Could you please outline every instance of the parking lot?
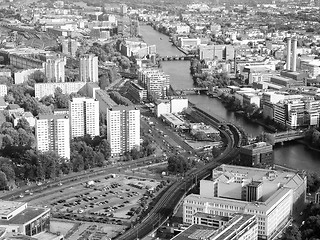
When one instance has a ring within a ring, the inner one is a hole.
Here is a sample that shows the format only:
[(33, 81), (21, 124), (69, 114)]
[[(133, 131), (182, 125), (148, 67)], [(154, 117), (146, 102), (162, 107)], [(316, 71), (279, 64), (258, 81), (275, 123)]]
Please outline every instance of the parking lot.
[(51, 207), (53, 217), (74, 220), (94, 222), (109, 223), (128, 226), (139, 217), (139, 213), (148, 207), (149, 203), (155, 195), (167, 183), (164, 181), (160, 182), (153, 179), (114, 174), (94, 179), (88, 179), (80, 183), (69, 186), (62, 186), (49, 196), (40, 197), (33, 199), (30, 203), (33, 205), (41, 205)]

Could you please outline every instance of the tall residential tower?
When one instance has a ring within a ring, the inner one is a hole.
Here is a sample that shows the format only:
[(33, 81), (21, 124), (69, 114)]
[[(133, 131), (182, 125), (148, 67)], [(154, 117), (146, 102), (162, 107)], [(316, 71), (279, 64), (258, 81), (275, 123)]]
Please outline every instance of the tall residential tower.
[(98, 82), (98, 57), (92, 54), (86, 54), (80, 57), (80, 66), (79, 71), (80, 81), (87, 82)]
[(129, 151), (134, 148), (139, 148), (140, 144), (140, 110), (132, 106), (116, 106), (107, 110), (107, 137), (110, 144), (111, 152), (111, 156), (118, 156), (123, 154)]
[(77, 137), (81, 137), (87, 134), (92, 137), (99, 136), (99, 101), (92, 98), (85, 98), (79, 97), (81, 98), (73, 98), (69, 103), (70, 126), (71, 132), (71, 138)]
[(67, 115), (39, 115), (36, 120), (36, 126), (35, 126), (37, 146), (37, 150), (44, 152), (49, 151), (53, 151), (60, 155), (60, 156), (65, 158), (70, 159), (70, 134), (69, 119)]

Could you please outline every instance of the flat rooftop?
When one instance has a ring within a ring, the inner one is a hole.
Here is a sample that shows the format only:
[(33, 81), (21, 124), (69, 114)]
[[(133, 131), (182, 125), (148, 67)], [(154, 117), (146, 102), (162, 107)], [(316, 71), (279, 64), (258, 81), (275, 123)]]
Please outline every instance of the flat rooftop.
[(27, 207), (26, 209), (9, 220), (0, 220), (0, 224), (3, 225), (15, 224), (20, 225), (28, 222), (32, 220), (42, 214), (51, 210), (46, 208)]
[(214, 219), (222, 221), (226, 221), (225, 222), (231, 219), (229, 218), (231, 217), (217, 215), (206, 213), (201, 212), (197, 212), (192, 216), (199, 217), (209, 219)]
[(8, 201), (0, 200), (0, 215), (7, 215), (24, 205), (27, 203), (23, 202), (9, 201)]
[(211, 236), (217, 231), (216, 228), (202, 225), (195, 224), (193, 225), (192, 225), (188, 228), (173, 238), (171, 239), (174, 240), (178, 240), (195, 239), (193, 240), (202, 239), (210, 239)]
[(162, 117), (166, 119), (168, 121), (175, 125), (183, 125), (184, 123), (184, 121), (180, 119), (180, 118), (173, 114), (169, 113), (165, 114), (162, 114)]

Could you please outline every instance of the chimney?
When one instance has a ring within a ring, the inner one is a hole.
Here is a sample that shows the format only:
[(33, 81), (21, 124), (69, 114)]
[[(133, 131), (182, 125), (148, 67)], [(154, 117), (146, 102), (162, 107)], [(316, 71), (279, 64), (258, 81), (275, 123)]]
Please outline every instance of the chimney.
[(292, 40), (293, 47), (292, 54), (292, 65), (291, 69), (294, 73), (296, 71), (297, 59), (297, 37), (295, 36)]
[(287, 55), (286, 66), (286, 70), (290, 70), (291, 66), (291, 37), (287, 37)]

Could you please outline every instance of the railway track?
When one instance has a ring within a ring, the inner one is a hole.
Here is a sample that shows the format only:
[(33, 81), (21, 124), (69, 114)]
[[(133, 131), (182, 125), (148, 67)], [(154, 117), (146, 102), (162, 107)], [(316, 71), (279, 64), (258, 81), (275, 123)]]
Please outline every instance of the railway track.
[[(163, 195), (149, 213), (143, 220), (141, 223), (130, 229), (126, 232), (120, 236), (115, 239), (120, 240), (133, 240), (138, 238), (142, 238), (151, 232), (158, 226), (171, 216), (175, 207), (179, 202), (184, 195), (185, 194), (185, 190), (190, 188), (193, 184), (193, 179), (195, 176), (199, 179), (202, 179), (207, 176), (211, 174), (212, 169), (218, 166), (222, 163), (228, 163), (232, 161), (234, 157), (238, 156), (239, 151), (238, 149), (239, 141), (241, 141), (241, 136), (233, 125), (234, 129), (231, 131), (230, 129), (231, 134), (226, 132), (227, 131), (220, 130), (223, 136), (227, 139), (228, 143), (227, 147), (221, 155), (215, 159), (215, 161), (210, 162), (203, 167), (199, 169), (192, 172), (187, 173), (187, 177), (172, 184)], [(204, 112), (202, 111), (197, 111), (197, 114), (205, 119), (207, 123), (217, 126), (222, 122), (219, 121), (218, 123)], [(184, 189), (180, 187), (184, 185)]]

